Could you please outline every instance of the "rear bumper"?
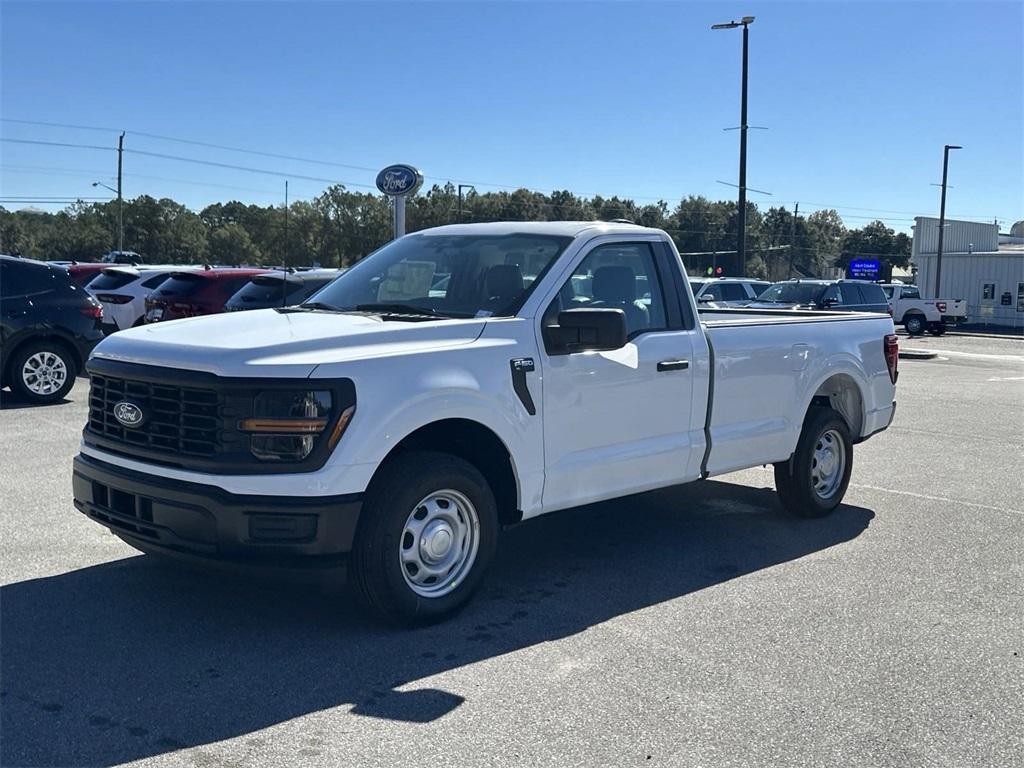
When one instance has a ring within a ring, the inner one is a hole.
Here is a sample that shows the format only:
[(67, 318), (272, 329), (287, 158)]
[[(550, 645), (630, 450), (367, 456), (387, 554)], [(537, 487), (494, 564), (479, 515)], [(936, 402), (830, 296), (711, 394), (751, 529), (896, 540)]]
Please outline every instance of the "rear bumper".
[(247, 496), (232, 494), (213, 486), (169, 480), (120, 467), (80, 454), (74, 459), (73, 480), (74, 507), (142, 551), (164, 554), (206, 565), (276, 571), (331, 569), (345, 566), (352, 546), (362, 502), (359, 495), (320, 497)]
[(856, 444), (862, 442), (870, 437), (887, 429), (891, 424), (895, 417), (897, 402), (893, 400), (891, 406), (866, 414), (866, 433), (854, 441)]

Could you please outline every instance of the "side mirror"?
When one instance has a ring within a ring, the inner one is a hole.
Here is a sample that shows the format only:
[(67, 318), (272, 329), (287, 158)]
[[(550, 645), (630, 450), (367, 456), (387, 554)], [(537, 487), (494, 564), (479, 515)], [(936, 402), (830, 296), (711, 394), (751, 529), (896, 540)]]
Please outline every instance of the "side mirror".
[(711, 303), (713, 300), (713, 296), (706, 294), (697, 297), (697, 303)]
[(608, 351), (622, 348), (627, 342), (627, 335), (624, 310), (611, 308), (580, 308), (562, 311), (558, 315), (558, 325), (547, 327), (549, 352), (553, 354), (568, 354), (586, 351)]
[(838, 304), (839, 304), (839, 299), (835, 298), (828, 298), (823, 300), (822, 304), (824, 308), (830, 308)]

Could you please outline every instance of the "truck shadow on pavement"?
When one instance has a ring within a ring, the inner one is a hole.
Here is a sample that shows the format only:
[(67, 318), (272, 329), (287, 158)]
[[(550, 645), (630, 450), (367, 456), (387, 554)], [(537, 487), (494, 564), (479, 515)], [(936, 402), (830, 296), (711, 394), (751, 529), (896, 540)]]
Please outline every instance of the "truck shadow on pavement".
[(494, 570), (474, 602), (455, 619), (432, 627), (402, 631), (381, 626), (360, 615), (346, 596), (179, 570), (143, 555), (50, 577), (8, 585), (0, 589), (2, 741), (0, 763), (7, 765), (112, 765), (246, 735), (309, 713), (341, 707), (356, 715), (426, 724), (463, 705), (464, 697), (416, 682), (451, 669), (578, 633), (607, 620), (850, 541), (866, 530), (874, 513), (845, 504), (823, 520), (794, 520), (782, 514), (773, 491), (711, 481), (596, 505), (543, 518), (506, 532)]

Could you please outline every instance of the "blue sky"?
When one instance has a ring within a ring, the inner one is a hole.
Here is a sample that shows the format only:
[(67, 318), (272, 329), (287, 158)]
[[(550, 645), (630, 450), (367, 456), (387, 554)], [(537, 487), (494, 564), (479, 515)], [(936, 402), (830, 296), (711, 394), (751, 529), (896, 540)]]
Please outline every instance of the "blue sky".
[[(3, 118), (103, 127), (100, 131), (0, 122), (2, 138), (115, 146), (117, 129), (127, 130), (126, 148), (277, 172), (273, 175), (125, 153), (125, 195), (170, 196), (193, 208), (228, 198), (264, 204), (279, 202), (288, 177), (292, 199), (315, 196), (326, 184), (299, 176), (333, 179), (361, 191), (373, 186), (373, 170), (393, 162), (413, 163), (432, 181), (474, 181), (480, 191), (517, 186), (675, 201), (689, 193), (731, 199), (736, 191), (716, 181), (736, 182), (738, 135), (722, 129), (738, 123), (741, 31), (710, 31), (710, 24), (752, 13), (749, 124), (769, 128), (750, 132), (748, 185), (774, 194), (750, 196), (761, 205), (800, 203), (800, 211), (836, 206), (850, 227), (877, 217), (906, 232), (914, 215), (937, 213), (943, 143), (963, 144), (951, 163), (948, 215), (1010, 221), (1024, 217), (1024, 58), (1022, 3), (776, 2), (713, 3), (175, 3), (2, 3), (0, 109)], [(114, 152), (4, 142), (0, 144), (0, 196), (94, 196), (93, 180), (114, 184)], [(157, 139), (144, 133), (329, 161), (340, 166), (291, 161)]]

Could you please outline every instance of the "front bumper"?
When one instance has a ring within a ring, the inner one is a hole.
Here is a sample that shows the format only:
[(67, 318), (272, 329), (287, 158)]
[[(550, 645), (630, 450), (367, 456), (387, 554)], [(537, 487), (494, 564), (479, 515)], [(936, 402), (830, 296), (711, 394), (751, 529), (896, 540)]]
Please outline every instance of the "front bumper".
[(359, 495), (323, 497), (235, 495), (214, 486), (169, 480), (120, 467), (80, 454), (74, 459), (73, 490), (75, 508), (140, 550), (169, 555), (211, 565), (223, 565), (266, 570), (303, 570), (345, 567), (352, 546), (362, 502)]

